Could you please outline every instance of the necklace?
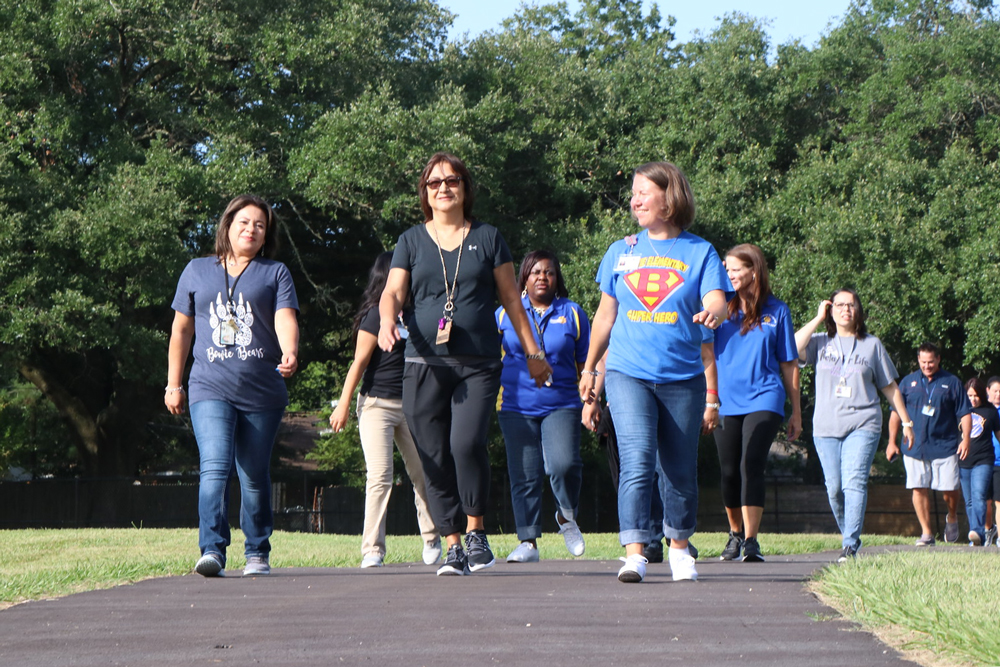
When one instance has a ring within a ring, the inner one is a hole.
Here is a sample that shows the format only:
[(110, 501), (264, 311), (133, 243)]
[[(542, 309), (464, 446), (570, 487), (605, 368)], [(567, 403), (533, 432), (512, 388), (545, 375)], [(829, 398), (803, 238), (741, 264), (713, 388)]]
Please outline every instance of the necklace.
[(434, 235), (434, 239), (438, 250), (443, 272), (446, 294), (446, 302), (444, 308), (444, 317), (439, 325), (439, 329), (444, 329), (444, 320), (451, 321), (454, 308), (454, 298), (457, 287), (457, 280), (462, 256), (462, 252), (467, 232), (467, 225), (463, 219), (462, 236), (462, 240), (459, 249), (454, 278), (450, 287), (448, 286), (447, 270), (437, 230), (436, 223), (432, 218), (432, 228)]
[[(649, 237), (648, 229), (647, 231), (647, 241), (651, 248), (654, 254), (659, 258), (663, 258), (657, 251), (655, 247), (652, 242), (654, 240)], [(672, 242), (664, 254), (667, 258), (680, 235), (680, 233), (674, 237)]]

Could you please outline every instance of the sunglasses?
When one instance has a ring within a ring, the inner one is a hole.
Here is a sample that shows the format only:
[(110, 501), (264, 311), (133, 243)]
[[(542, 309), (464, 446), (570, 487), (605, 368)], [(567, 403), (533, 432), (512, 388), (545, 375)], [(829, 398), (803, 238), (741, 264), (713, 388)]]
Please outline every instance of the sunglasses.
[(425, 184), (427, 188), (433, 191), (439, 190), (442, 183), (446, 184), (449, 189), (454, 189), (458, 187), (463, 180), (460, 176), (452, 175), (443, 179), (437, 178), (427, 180)]

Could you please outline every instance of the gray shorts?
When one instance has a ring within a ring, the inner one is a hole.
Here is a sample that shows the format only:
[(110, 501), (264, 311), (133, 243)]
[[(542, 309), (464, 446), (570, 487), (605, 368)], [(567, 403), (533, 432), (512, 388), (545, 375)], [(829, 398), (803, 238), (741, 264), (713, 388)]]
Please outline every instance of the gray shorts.
[(960, 481), (958, 461), (958, 454), (929, 461), (903, 455), (903, 459), (906, 472), (906, 489), (931, 489), (939, 491), (954, 491), (960, 488)]

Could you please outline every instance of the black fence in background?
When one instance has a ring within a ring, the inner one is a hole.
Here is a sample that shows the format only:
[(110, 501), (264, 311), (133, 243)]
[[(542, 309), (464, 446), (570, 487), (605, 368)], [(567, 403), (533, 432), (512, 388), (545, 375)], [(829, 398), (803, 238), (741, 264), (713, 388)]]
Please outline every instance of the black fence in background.
[[(43, 479), (28, 481), (0, 481), (0, 529), (35, 528), (134, 527), (158, 528), (197, 527), (198, 481), (197, 474), (122, 478)], [(349, 534), (361, 534), (364, 509), (364, 472), (351, 473), (356, 485), (332, 485), (331, 480), (345, 478), (317, 471), (277, 472), (272, 477), (272, 502), (277, 530)], [(763, 532), (837, 532), (823, 487), (774, 476), (768, 480)], [(874, 480), (871, 488), (865, 531), (870, 533), (911, 534), (918, 531), (908, 492), (900, 480)], [(617, 499), (608, 476), (599, 470), (585, 473), (578, 520), (584, 532), (614, 532), (618, 530)], [(404, 475), (398, 478), (390, 499), (386, 530), (392, 535), (418, 534), (412, 487)], [(515, 533), (506, 469), (494, 469), (490, 508), (486, 523), (491, 532)], [(700, 487), (699, 531), (728, 531), (719, 487)], [(230, 485), (230, 519), (233, 526), (239, 526), (239, 488), (234, 477)], [(543, 522), (546, 531), (556, 532), (552, 495), (545, 491)], [(934, 493), (934, 514), (943, 523), (944, 506)]]

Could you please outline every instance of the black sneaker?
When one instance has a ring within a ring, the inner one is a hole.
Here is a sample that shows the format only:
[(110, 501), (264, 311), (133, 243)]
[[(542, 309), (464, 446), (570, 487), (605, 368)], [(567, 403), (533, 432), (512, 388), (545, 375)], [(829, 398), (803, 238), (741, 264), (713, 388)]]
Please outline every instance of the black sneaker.
[(664, 549), (662, 541), (656, 541), (648, 544), (643, 551), (643, 555), (649, 563), (662, 563), (664, 559)]
[(719, 558), (724, 561), (731, 561), (739, 558), (743, 545), (744, 539), (742, 533), (736, 533), (730, 530), (728, 540)]
[(445, 563), (438, 569), (436, 574), (440, 576), (444, 575), (461, 576), (468, 573), (468, 566), (465, 552), (460, 544), (456, 544), (449, 547), (447, 553)]
[(468, 533), (465, 537), (465, 541), (467, 556), (468, 567), (471, 572), (475, 572), (487, 568), (492, 567), (495, 563), (494, 555), (491, 550), (485, 533), (480, 531)]
[(994, 525), (986, 530), (983, 542), (983, 547), (988, 547), (996, 543), (998, 534), (997, 527)]
[(856, 550), (851, 547), (844, 547), (840, 555), (837, 560), (838, 563), (842, 563), (847, 561), (856, 557)]
[(743, 562), (764, 562), (764, 558), (761, 552), (759, 544), (757, 539), (753, 537), (747, 537), (743, 543)]

